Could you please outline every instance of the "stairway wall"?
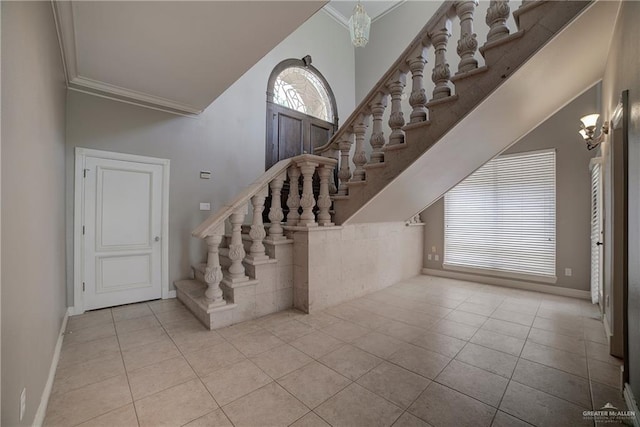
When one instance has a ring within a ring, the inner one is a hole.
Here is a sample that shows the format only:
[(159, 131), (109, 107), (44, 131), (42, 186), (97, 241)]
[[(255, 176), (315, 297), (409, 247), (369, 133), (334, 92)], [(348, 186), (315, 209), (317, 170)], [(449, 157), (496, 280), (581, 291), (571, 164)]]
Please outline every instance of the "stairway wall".
[[(312, 56), (314, 66), (322, 72), (335, 92), (340, 118), (347, 117), (354, 107), (354, 56), (347, 30), (323, 12), (319, 12), (281, 43), (240, 78), (198, 117), (180, 117), (175, 115), (75, 92), (69, 91), (67, 147), (66, 151), (67, 169), (67, 275), (67, 302), (73, 305), (73, 171), (75, 146), (171, 159), (170, 183), (169, 276), (172, 289), (175, 280), (189, 276), (191, 265), (204, 261), (206, 252), (203, 242), (190, 237), (190, 232), (206, 218), (258, 177), (264, 170), (267, 81), (272, 70), (280, 61), (289, 58), (301, 58), (308, 54)], [(199, 170), (212, 171), (211, 180), (199, 180)], [(211, 212), (198, 211), (199, 202), (211, 202)]]
[(353, 225), (326, 228), (319, 227), (306, 231), (297, 231), (293, 233), (294, 245), (293, 251), (294, 299), (294, 307), (310, 314), (363, 295), (392, 285), (402, 280), (418, 275), (421, 269), (424, 239), (423, 234), (423, 225), (407, 225), (403, 222), (390, 222)]
[[(577, 131), (580, 117), (598, 110), (599, 85), (588, 90), (504, 152), (508, 154), (554, 148), (556, 152), (556, 197), (557, 209), (556, 276), (558, 280), (554, 286), (589, 291), (590, 275), (590, 177), (589, 160), (597, 154), (596, 150), (589, 151)], [(422, 213), (421, 217), (426, 224), (424, 266), (430, 269), (443, 270), (442, 262), (444, 255), (444, 198), (441, 198)], [(440, 261), (428, 260), (427, 255), (434, 246)], [(572, 268), (572, 276), (565, 276), (564, 268)]]

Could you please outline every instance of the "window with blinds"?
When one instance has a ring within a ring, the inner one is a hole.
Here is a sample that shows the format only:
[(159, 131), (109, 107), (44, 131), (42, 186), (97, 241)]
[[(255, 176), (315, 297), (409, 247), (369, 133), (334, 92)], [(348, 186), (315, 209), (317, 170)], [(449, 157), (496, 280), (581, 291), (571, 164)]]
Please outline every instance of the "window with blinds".
[(500, 156), (490, 161), (447, 193), (445, 197), (445, 240), (444, 267), (454, 267), (491, 270), (491, 273), (502, 273), (506, 275), (533, 275), (554, 281), (556, 268), (556, 190), (555, 151), (548, 150)]

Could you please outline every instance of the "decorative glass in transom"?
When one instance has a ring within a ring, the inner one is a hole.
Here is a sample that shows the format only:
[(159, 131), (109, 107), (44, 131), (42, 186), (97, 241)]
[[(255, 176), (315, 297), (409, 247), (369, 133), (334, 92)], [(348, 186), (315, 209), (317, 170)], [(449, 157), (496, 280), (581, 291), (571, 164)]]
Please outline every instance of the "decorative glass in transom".
[(275, 103), (312, 116), (331, 122), (333, 115), (330, 99), (327, 91), (321, 81), (315, 74), (304, 68), (300, 67), (289, 67), (284, 70), (277, 76), (274, 86), (274, 97), (273, 99)]

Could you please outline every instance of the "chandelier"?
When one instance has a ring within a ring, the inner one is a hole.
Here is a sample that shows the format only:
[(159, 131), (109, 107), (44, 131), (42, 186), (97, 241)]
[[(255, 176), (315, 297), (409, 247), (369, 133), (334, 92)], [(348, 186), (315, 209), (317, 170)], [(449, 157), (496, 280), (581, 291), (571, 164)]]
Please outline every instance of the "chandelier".
[(352, 44), (356, 47), (362, 47), (366, 45), (369, 39), (369, 34), (371, 22), (371, 18), (367, 14), (364, 8), (359, 1), (354, 8), (353, 13), (349, 20), (349, 27)]

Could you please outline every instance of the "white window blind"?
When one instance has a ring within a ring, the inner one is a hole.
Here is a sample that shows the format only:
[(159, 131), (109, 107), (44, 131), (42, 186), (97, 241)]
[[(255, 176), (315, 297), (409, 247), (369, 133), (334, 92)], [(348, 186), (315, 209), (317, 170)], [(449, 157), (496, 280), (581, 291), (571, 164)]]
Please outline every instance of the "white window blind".
[(490, 161), (447, 193), (445, 197), (445, 243), (444, 266), (487, 269), (493, 271), (555, 278), (556, 226), (556, 212), (555, 151), (538, 151), (498, 157)]

